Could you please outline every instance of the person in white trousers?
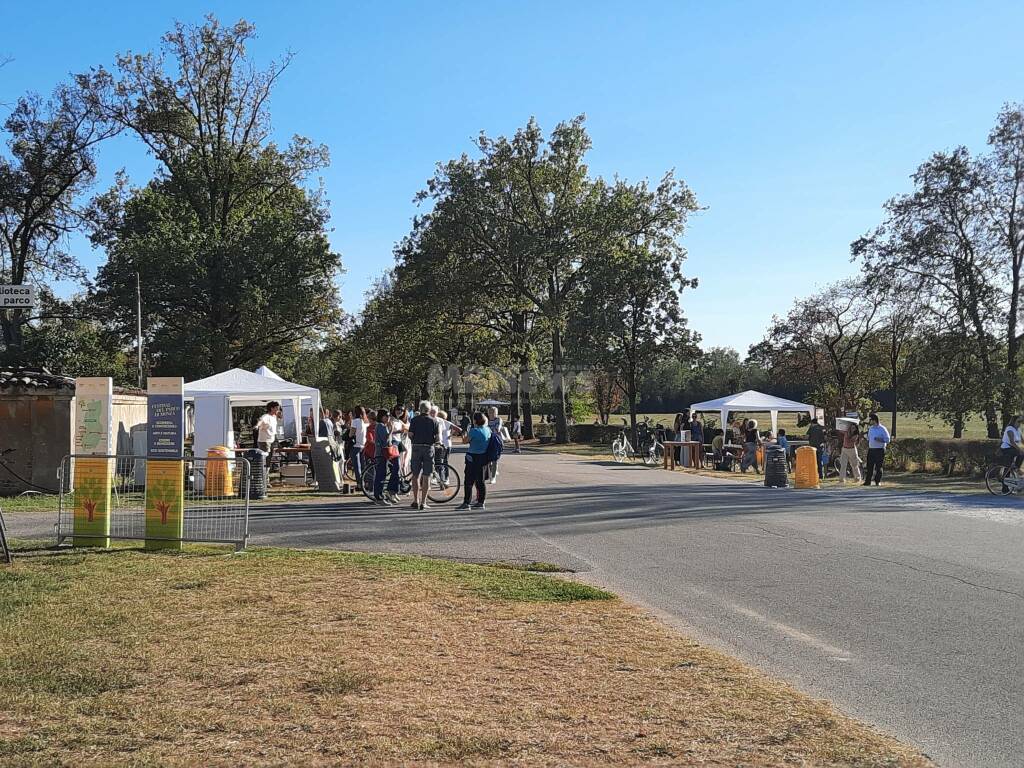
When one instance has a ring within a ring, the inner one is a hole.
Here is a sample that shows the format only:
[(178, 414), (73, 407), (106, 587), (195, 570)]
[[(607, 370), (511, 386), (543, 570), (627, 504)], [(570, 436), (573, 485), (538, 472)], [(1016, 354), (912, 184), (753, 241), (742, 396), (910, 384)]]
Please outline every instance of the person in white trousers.
[(840, 456), (840, 482), (845, 485), (848, 467), (851, 471), (851, 475), (857, 483), (861, 482), (860, 460), (857, 446), (860, 438), (860, 431), (857, 425), (851, 424), (843, 434)]

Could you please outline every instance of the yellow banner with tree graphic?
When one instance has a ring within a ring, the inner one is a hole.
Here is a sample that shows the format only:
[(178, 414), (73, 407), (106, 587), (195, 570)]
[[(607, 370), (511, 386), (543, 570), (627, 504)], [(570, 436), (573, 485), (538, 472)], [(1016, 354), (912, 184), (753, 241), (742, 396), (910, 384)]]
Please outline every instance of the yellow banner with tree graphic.
[(113, 461), (107, 457), (111, 445), (113, 384), (111, 378), (101, 377), (76, 378), (75, 421), (74, 497), (73, 546), (109, 546)]

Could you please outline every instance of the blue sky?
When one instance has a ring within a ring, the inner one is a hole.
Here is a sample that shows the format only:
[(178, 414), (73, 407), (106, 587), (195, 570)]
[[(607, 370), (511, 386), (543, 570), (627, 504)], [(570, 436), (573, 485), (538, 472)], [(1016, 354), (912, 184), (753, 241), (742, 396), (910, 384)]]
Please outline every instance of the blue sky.
[[(115, 52), (152, 50), (175, 19), (198, 23), (208, 11), (228, 23), (243, 17), (256, 24), (260, 35), (251, 52), (262, 63), (289, 49), (297, 55), (270, 103), (275, 130), (282, 142), (296, 132), (330, 146), (333, 164), (322, 174), (332, 209), (332, 243), (343, 255), (347, 271), (341, 289), (346, 310), (358, 311), (367, 283), (392, 263), (391, 248), (407, 231), (416, 209), (412, 200), (438, 162), (471, 150), (477, 132), (511, 133), (533, 114), (544, 128), (585, 112), (595, 147), (589, 159), (593, 174), (655, 179), (673, 167), (708, 209), (694, 218), (684, 241), (690, 253), (687, 269), (701, 284), (684, 296), (684, 309), (707, 345), (733, 345), (742, 351), (761, 338), (772, 313), (785, 313), (793, 298), (853, 272), (848, 243), (880, 221), (884, 200), (908, 188), (908, 175), (933, 151), (961, 144), (980, 150), (1002, 103), (1023, 98), (1018, 35), (1024, 24), (1024, 4), (1007, 2), (768, 3), (710, 2), (617, 3), (603, 2), (442, 3), (176, 2), (33, 3), (0, 0), (0, 29), (18, 31), (0, 38), (0, 53), (15, 57), (0, 73), (0, 102), (9, 102), (26, 90), (45, 92), (68, 73), (111, 61)], [(154, 165), (137, 141), (124, 136), (103, 148), (101, 189), (125, 166), (135, 183), (145, 183)], [(93, 270), (103, 256), (76, 240), (80, 258)]]

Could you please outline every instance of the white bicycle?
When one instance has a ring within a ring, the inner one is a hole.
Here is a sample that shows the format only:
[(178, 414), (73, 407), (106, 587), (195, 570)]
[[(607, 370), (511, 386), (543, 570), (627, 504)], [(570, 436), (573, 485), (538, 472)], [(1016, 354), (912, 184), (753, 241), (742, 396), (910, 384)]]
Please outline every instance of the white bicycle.
[(1024, 492), (1024, 480), (1021, 476), (1019, 470), (1013, 465), (1008, 466), (1001, 464), (988, 467), (985, 477), (986, 485), (990, 493), (999, 496), (1009, 495)]
[(646, 466), (655, 466), (663, 462), (664, 454), (664, 446), (658, 439), (656, 432), (649, 429), (645, 423), (638, 426), (638, 449), (633, 447), (627, 435), (626, 430), (622, 430), (619, 435), (612, 443), (612, 453), (614, 460), (618, 463), (622, 463), (628, 459), (633, 462), (639, 457)]

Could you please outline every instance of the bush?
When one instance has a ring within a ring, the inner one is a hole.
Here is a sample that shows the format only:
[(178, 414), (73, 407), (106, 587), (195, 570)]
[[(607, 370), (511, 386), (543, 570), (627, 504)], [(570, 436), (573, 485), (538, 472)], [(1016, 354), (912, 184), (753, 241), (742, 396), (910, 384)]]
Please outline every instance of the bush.
[(888, 451), (887, 462), (892, 469), (904, 471), (939, 471), (946, 475), (962, 474), (967, 475), (981, 474), (985, 468), (999, 460), (999, 441), (986, 439), (915, 438), (895, 439)]

